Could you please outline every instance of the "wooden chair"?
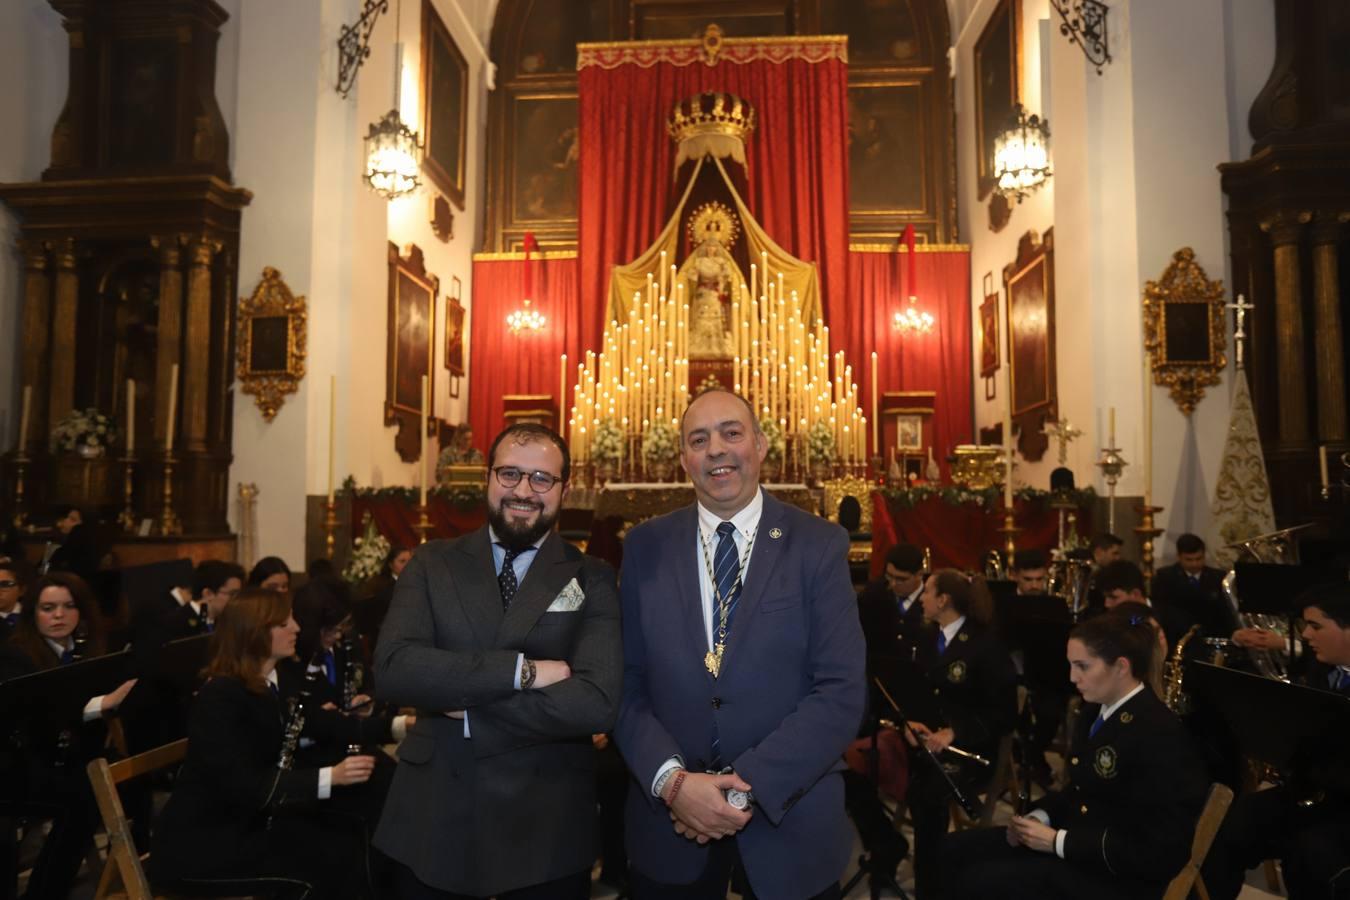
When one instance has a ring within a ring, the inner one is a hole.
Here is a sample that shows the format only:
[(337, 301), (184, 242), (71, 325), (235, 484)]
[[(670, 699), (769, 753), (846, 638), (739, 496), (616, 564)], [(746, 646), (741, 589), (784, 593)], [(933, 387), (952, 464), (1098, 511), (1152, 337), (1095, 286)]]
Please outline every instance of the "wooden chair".
[(1209, 900), (1209, 895), (1205, 886), (1200, 870), (1233, 799), (1233, 791), (1225, 785), (1215, 783), (1211, 787), (1207, 800), (1197, 822), (1193, 839), (1191, 858), (1178, 875), (1173, 878), (1163, 896), (1163, 900), (1186, 900), (1193, 891), (1202, 900)]
[[(187, 739), (182, 739), (111, 764), (104, 758), (93, 759), (86, 767), (108, 838), (108, 856), (95, 895), (95, 900), (154, 900), (155, 896), (150, 888), (141, 864), (142, 856), (137, 852), (117, 789), (117, 785), (132, 778), (180, 763), (186, 755)], [(114, 892), (113, 888), (120, 881), (123, 890)]]
[(951, 804), (953, 828), (958, 831), (973, 828), (983, 828), (992, 826), (997, 803), (1012, 782), (1012, 768), (1013, 738), (1010, 733), (1000, 740), (996, 756), (991, 767), (989, 780), (979, 791), (985, 798), (979, 817), (974, 820), (968, 817), (958, 804), (953, 800)]

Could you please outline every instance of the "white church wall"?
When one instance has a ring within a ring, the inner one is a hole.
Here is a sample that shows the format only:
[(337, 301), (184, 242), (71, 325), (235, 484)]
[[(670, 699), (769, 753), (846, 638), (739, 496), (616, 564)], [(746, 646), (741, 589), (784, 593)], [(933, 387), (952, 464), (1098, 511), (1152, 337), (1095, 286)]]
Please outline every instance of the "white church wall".
[[(0, 120), (6, 124), (0, 132), (0, 182), (37, 181), (49, 163), (51, 131), (64, 103), (68, 81), (67, 52), (68, 40), (59, 16), (45, 0), (13, 0), (0, 4), (0, 85)], [(7, 326), (0, 329), (0, 443), (0, 450), (10, 451), (18, 440), (21, 395), (22, 391), (19, 348), (23, 289), (23, 264), (16, 245), (20, 224), (8, 207), (0, 203), (0, 321)]]

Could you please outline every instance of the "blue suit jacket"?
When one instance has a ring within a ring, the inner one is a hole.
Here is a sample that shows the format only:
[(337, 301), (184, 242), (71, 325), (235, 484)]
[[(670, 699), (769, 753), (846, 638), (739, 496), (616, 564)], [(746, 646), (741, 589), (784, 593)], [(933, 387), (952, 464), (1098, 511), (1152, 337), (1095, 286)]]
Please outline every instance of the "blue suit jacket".
[(750, 824), (735, 838), (751, 885), (758, 896), (788, 899), (811, 897), (837, 881), (848, 863), (853, 835), (844, 810), (841, 755), (859, 728), (865, 701), (865, 645), (847, 566), (848, 536), (842, 528), (765, 495), (762, 516), (719, 679), (712, 678), (703, 665), (707, 646), (699, 590), (696, 507), (690, 506), (637, 526), (626, 539), (621, 583), (625, 669), (616, 741), (638, 783), (629, 793), (626, 814), (626, 843), (632, 863), (648, 877), (671, 885), (693, 882), (707, 865), (708, 849), (676, 834), (664, 804), (650, 793), (653, 776), (667, 759), (679, 754), (692, 772), (709, 766), (715, 720), (723, 758), (752, 787), (756, 803)]

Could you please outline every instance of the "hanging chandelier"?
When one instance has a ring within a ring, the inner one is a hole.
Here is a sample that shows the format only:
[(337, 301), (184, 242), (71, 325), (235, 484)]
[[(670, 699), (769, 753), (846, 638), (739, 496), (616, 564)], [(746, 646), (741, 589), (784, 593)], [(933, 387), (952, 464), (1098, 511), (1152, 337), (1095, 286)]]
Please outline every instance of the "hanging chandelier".
[(935, 326), (936, 320), (932, 314), (920, 308), (916, 294), (916, 242), (913, 224), (907, 224), (901, 239), (907, 251), (907, 285), (910, 291), (907, 303), (893, 315), (893, 327), (904, 336), (917, 336), (929, 334)]
[(1019, 204), (1027, 194), (1043, 185), (1050, 175), (1048, 142), (1049, 138), (1048, 124), (1035, 115), (1028, 116), (1024, 108), (1019, 104), (1014, 107), (1014, 117), (1008, 129), (995, 138), (994, 175), (997, 190), (1006, 197), (1016, 199)]
[(514, 311), (506, 316), (506, 321), (511, 332), (518, 335), (522, 334), (542, 331), (546, 323), (545, 317), (536, 310), (530, 308), (531, 300), (524, 299), (522, 308)]
[(401, 1), (396, 7), (394, 101), (393, 109), (377, 122), (372, 124), (365, 139), (365, 164), (364, 179), (370, 188), (389, 200), (412, 193), (422, 184), (419, 175), (423, 151), (417, 132), (402, 121), (400, 113), (402, 70), (402, 45), (399, 41), (401, 22)]

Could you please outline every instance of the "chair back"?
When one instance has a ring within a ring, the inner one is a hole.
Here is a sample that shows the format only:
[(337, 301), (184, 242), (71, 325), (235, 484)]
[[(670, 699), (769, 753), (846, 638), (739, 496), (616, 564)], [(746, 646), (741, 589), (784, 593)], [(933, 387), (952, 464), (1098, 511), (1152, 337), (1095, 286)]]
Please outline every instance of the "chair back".
[[(111, 764), (102, 756), (89, 762), (86, 768), (108, 838), (108, 859), (95, 894), (95, 900), (122, 898), (129, 900), (155, 900), (142, 867), (142, 859), (133, 842), (129, 826), (116, 786), (132, 778), (180, 763), (186, 756), (187, 739), (181, 739)], [(123, 890), (114, 892), (114, 887), (120, 881)]]
[(1197, 822), (1193, 838), (1191, 858), (1179, 873), (1171, 880), (1162, 900), (1187, 900), (1193, 889), (1202, 900), (1208, 900), (1208, 893), (1201, 876), (1200, 870), (1233, 799), (1233, 790), (1222, 784), (1216, 783), (1211, 786), (1206, 802)]

